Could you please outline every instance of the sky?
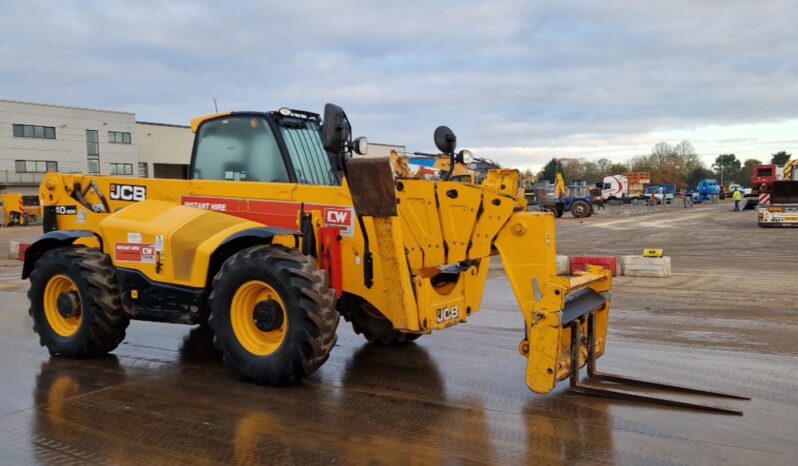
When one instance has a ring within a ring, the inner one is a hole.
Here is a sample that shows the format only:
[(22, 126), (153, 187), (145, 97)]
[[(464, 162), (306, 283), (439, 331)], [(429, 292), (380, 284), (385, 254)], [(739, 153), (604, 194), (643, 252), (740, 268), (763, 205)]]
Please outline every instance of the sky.
[(538, 169), (552, 156), (620, 161), (649, 152), (654, 143), (690, 140), (708, 166), (718, 153), (735, 153), (740, 158), (769, 159), (769, 154), (781, 150), (798, 153), (798, 1), (609, 0), (568, 2), (439, 0), (388, 2), (354, 0), (318, 1), (80, 1), (0, 0), (0, 98), (5, 99), (135, 112), (141, 121), (186, 124), (192, 117), (214, 112), (213, 97), (221, 110), (273, 110), (283, 106), (319, 112), (328, 101), (345, 108), (356, 133), (374, 142), (404, 145), (410, 150), (431, 151), (433, 129), (444, 123), (458, 134), (458, 145), (510, 167)]

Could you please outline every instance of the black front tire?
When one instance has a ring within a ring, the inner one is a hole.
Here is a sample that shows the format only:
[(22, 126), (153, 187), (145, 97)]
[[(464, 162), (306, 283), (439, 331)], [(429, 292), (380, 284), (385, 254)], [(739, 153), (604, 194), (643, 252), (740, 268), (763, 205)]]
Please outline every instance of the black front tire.
[[(30, 304), (29, 315), (33, 318), (34, 324), (33, 330), (39, 335), (40, 344), (48, 348), (50, 354), (78, 358), (104, 355), (113, 350), (124, 340), (129, 318), (123, 311), (119, 291), (115, 277), (115, 269), (109, 257), (98, 249), (71, 246), (47, 251), (36, 262), (30, 277), (31, 284), (28, 294)], [(80, 313), (80, 324), (73, 334), (65, 336), (56, 332), (46, 313), (44, 303), (46, 286), (57, 276), (65, 276), (72, 281), (77, 289)]]
[[(317, 268), (312, 257), (301, 255), (295, 250), (279, 246), (261, 245), (242, 250), (227, 259), (213, 280), (209, 303), (211, 312), (208, 323), (214, 333), (214, 344), (222, 353), (224, 363), (235, 370), (243, 379), (257, 384), (277, 386), (296, 383), (316, 370), (327, 360), (337, 338), (336, 333), (339, 317), (335, 307), (335, 292), (328, 287), (326, 274)], [(233, 328), (231, 305), (238, 289), (252, 280), (264, 282), (275, 290), (284, 304), (283, 315), (287, 324), (284, 337), (278, 348), (269, 354), (259, 355), (249, 351), (237, 337)]]

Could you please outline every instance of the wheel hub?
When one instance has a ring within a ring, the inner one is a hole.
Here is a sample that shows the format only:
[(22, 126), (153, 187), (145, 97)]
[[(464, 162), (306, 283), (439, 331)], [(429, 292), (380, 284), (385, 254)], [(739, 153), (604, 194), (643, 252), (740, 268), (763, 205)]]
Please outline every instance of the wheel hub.
[(253, 312), (253, 317), (256, 326), (260, 331), (267, 332), (275, 330), (281, 327), (284, 319), (284, 314), (280, 304), (275, 300), (270, 299), (258, 302), (255, 306)]
[(56, 304), (58, 312), (63, 318), (69, 318), (78, 317), (80, 314), (80, 304), (79, 297), (76, 291), (67, 291), (59, 294), (57, 298)]

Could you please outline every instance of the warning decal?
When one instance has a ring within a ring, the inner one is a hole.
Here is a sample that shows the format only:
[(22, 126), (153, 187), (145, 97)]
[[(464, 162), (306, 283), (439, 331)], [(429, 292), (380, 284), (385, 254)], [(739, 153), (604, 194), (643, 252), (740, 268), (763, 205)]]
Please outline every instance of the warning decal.
[(118, 261), (136, 262), (143, 263), (155, 263), (155, 246), (151, 244), (125, 243), (117, 243), (115, 247), (115, 260)]

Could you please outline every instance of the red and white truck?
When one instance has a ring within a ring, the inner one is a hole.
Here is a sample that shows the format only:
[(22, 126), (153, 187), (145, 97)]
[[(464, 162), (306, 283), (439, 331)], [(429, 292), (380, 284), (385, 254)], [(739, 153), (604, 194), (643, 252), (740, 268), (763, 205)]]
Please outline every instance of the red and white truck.
[(765, 164), (754, 167), (751, 183), (752, 189), (751, 197), (756, 197), (759, 204), (768, 204), (773, 183), (783, 179), (783, 175), (784, 167), (773, 164)]
[(758, 225), (761, 227), (775, 227), (779, 226), (788, 227), (798, 227), (798, 181), (781, 180), (772, 183), (770, 189), (770, 203), (766, 206), (761, 206), (758, 210)]
[(651, 180), (650, 172), (630, 172), (624, 174), (608, 176), (604, 177), (602, 187), (602, 199), (609, 201), (622, 201), (626, 203), (641, 200), (646, 198), (646, 188)]

